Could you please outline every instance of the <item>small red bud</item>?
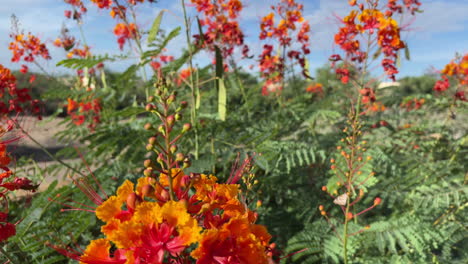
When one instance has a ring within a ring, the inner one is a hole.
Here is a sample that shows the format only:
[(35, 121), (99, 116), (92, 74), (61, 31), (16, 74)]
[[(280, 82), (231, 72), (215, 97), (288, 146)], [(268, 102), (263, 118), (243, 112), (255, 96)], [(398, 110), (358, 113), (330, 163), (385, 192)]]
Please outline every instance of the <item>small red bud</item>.
[(164, 159), (164, 154), (162, 153), (160, 153), (157, 158), (157, 162), (160, 163), (162, 163)]
[(148, 124), (145, 124), (144, 129), (147, 130), (151, 130), (153, 128), (151, 124), (150, 123), (146, 123)]
[(183, 109), (184, 109), (188, 106), (188, 102), (187, 101), (183, 101), (180, 103), (180, 107)]
[(327, 191), (327, 187), (326, 186), (322, 186), (321, 190), (326, 192)]
[(157, 138), (155, 137), (151, 137), (148, 139), (148, 143), (154, 145), (156, 142)]
[(176, 161), (183, 161), (185, 157), (184, 154), (180, 153), (177, 153), (175, 157), (176, 157)]
[(152, 165), (152, 161), (149, 159), (148, 159), (144, 161), (144, 167), (150, 167)]
[(150, 111), (154, 110), (155, 108), (156, 107), (152, 104), (147, 104), (145, 108), (145, 110), (149, 112)]
[(175, 123), (175, 119), (174, 115), (171, 115), (167, 117), (167, 122), (169, 126), (171, 126)]
[(169, 96), (167, 100), (167, 103), (170, 104), (175, 101), (176, 97), (175, 94), (173, 94)]
[(143, 173), (145, 177), (150, 177), (152, 173), (152, 169), (150, 168), (146, 168), (148, 169), (145, 169)]
[(171, 153), (175, 153), (177, 150), (178, 149), (176, 145), (171, 145), (170, 147), (170, 151)]
[(378, 197), (374, 199), (374, 206), (376, 206), (380, 204), (381, 203), (381, 199), (382, 198)]
[(187, 123), (183, 125), (182, 131), (183, 133), (187, 132), (191, 130), (192, 126), (190, 123)]

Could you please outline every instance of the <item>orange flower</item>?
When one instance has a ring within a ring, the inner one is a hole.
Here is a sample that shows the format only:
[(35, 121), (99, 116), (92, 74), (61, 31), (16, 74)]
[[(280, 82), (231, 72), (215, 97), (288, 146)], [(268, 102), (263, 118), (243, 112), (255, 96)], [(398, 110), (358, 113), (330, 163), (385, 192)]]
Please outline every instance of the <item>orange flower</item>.
[(114, 34), (118, 37), (118, 41), (120, 49), (123, 49), (123, 47), (125, 43), (128, 39), (132, 39), (137, 37), (137, 28), (135, 24), (133, 23), (128, 24), (128, 25), (124, 23), (118, 23), (114, 28)]
[(204, 232), (198, 247), (190, 255), (196, 259), (196, 264), (227, 263), (266, 264), (268, 260), (265, 249), (268, 244), (271, 237), (263, 226), (251, 224), (246, 217), (238, 216), (240, 217), (233, 218), (219, 229), (211, 229)]

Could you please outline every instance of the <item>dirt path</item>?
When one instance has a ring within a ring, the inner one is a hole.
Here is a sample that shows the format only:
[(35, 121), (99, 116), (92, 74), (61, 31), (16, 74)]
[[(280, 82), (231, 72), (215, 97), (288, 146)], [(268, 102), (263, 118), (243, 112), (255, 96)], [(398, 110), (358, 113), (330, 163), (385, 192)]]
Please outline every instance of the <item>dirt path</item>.
[[(54, 175), (47, 174), (45, 175), (40, 171), (50, 166), (59, 164), (49, 156), (35, 143), (19, 129), (15, 129), (10, 132), (10, 137), (19, 137), (19, 139), (8, 145), (8, 150), (14, 160), (24, 157), (30, 157), (34, 161), (30, 165), (16, 168), (20, 175), (25, 176), (40, 184), (37, 191), (43, 191), (55, 180), (59, 179), (61, 185), (71, 183), (67, 178), (68, 169), (58, 169)], [(21, 118), (17, 121), (28, 134), (47, 149), (50, 153), (54, 155), (59, 151), (64, 148), (63, 144), (53, 137), (55, 134), (65, 129), (65, 126), (60, 124), (64, 118), (57, 118), (50, 119), (46, 118), (41, 121), (34, 117), (26, 116)], [(14, 194), (18, 197), (26, 196), (31, 194), (30, 192), (18, 191)], [(71, 165), (81, 162), (78, 158), (71, 160), (63, 160)], [(15, 168), (14, 161), (9, 167)]]

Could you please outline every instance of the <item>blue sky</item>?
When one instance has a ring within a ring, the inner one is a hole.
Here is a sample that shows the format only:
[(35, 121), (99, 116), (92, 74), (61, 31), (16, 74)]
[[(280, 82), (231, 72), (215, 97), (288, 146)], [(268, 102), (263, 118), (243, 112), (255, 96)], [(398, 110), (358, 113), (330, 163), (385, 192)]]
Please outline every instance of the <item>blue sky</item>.
[[(411, 53), (411, 61), (402, 60), (399, 77), (421, 75), (433, 67), (440, 68), (451, 60), (456, 52), (463, 53), (468, 52), (468, 0), (421, 0), (423, 13), (417, 15), (408, 32), (403, 32), (403, 39), (408, 43)], [(54, 67), (56, 62), (63, 59), (65, 55), (63, 51), (52, 46), (53, 41), (59, 34), (63, 23), (70, 28), (73, 35), (79, 36), (75, 22), (64, 18), (63, 13), (69, 7), (60, 0), (0, 0), (0, 63), (16, 70), (20, 65), (10, 63), (11, 54), (7, 47), (10, 40), (8, 36), (11, 28), (10, 17), (13, 13), (17, 16), (25, 32), (31, 31), (48, 44), (53, 60), (48, 62), (40, 61), (50, 73), (60, 73), (65, 70)], [(334, 15), (345, 16), (349, 10), (346, 0), (297, 0), (305, 5), (304, 15), (310, 22), (312, 31), (311, 40), (312, 53), (309, 58), (312, 73), (315, 68), (322, 66), (333, 52), (333, 36), (337, 30), (338, 26)], [(87, 6), (89, 11), (84, 18), (84, 32), (88, 43), (92, 48), (94, 54), (100, 54), (104, 53), (115, 54), (119, 53), (118, 45), (112, 31), (115, 22), (108, 14), (108, 10), (99, 10), (89, 2)], [(149, 27), (154, 19), (161, 9), (170, 9), (172, 13), (166, 13), (161, 26), (166, 29), (171, 29), (183, 25), (182, 16), (181, 1), (167, 0), (161, 0), (156, 4), (138, 6), (138, 25)], [(247, 7), (243, 10), (241, 25), (247, 36), (246, 42), (250, 45), (253, 52), (258, 54), (262, 46), (257, 42), (258, 30), (258, 23), (261, 17), (269, 12), (269, 6), (277, 1), (271, 0), (245, 0)], [(185, 43), (183, 34), (175, 40), (168, 47), (173, 55), (177, 55)], [(115, 70), (123, 70), (130, 62), (119, 62), (107, 66)], [(209, 61), (204, 54), (199, 61), (202, 64)], [(196, 14), (195, 9), (188, 7), (191, 16)]]

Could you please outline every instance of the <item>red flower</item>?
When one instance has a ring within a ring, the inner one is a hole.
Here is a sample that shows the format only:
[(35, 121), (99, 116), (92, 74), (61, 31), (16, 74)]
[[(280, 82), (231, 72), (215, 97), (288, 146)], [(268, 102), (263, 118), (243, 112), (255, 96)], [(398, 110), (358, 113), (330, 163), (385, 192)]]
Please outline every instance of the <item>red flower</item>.
[(16, 228), (14, 224), (10, 223), (4, 223), (6, 224), (0, 223), (0, 243), (1, 243), (5, 241), (10, 237), (15, 235), (16, 233)]
[(442, 77), (443, 80), (438, 80), (435, 85), (434, 88), (435, 91), (438, 92), (442, 92), (447, 90), (450, 86), (450, 84), (448, 79), (444, 74)]
[(133, 23), (128, 24), (128, 25), (123, 23), (119, 23), (115, 26), (114, 30), (114, 34), (118, 37), (118, 41), (120, 49), (123, 49), (125, 42), (129, 39), (135, 38), (137, 35), (137, 29), (135, 24)]

